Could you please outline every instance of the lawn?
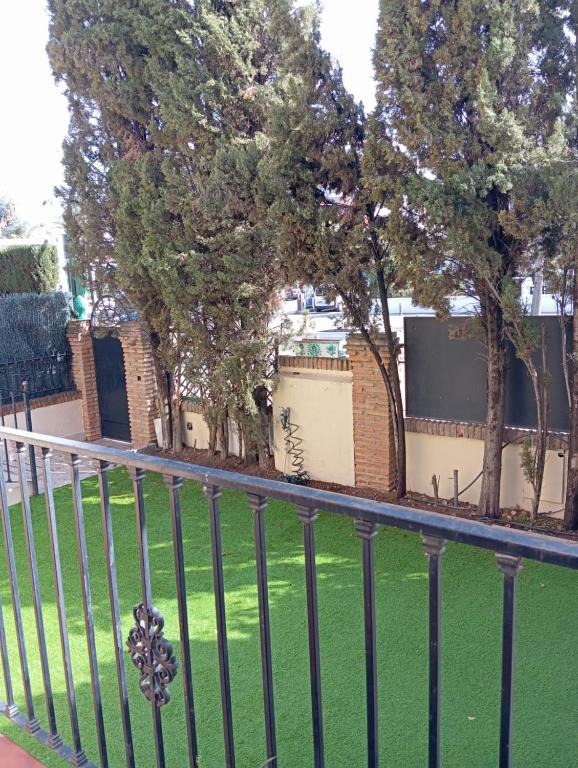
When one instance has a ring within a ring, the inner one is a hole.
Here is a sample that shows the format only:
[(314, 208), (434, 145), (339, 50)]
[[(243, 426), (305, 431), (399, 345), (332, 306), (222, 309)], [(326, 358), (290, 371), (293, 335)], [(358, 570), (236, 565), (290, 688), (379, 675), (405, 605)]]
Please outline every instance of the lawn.
[[(514, 755), (515, 768), (567, 768), (578, 764), (578, 573), (529, 562), (520, 576)], [(497, 764), (501, 613), (501, 579), (493, 554), (450, 544), (443, 565), (443, 764), (445, 768), (483, 768)], [(381, 765), (391, 768), (423, 768), (427, 761), (427, 572), (422, 546), (417, 536), (383, 528), (376, 540)], [(365, 766), (364, 656), (360, 544), (350, 521), (322, 513), (317, 524), (319, 609), (327, 766)], [(267, 512), (268, 561), (279, 768), (308, 768), (312, 761), (302, 530), (292, 507), (274, 502)], [(237, 762), (239, 768), (259, 768), (265, 762), (257, 601), (251, 513), (242, 494), (227, 491), (222, 498), (222, 529)], [(183, 526), (199, 746), (202, 768), (222, 768), (224, 762), (207, 503), (196, 483), (183, 486)], [(83, 481), (93, 600), (111, 768), (124, 766), (124, 758), (96, 478)], [(97, 756), (70, 491), (62, 487), (55, 492), (76, 689), (85, 751), (97, 763)], [(180, 657), (170, 522), (166, 486), (160, 477), (147, 476), (145, 483), (154, 602), (165, 616), (165, 634)], [(132, 606), (141, 600), (131, 483), (122, 469), (110, 473), (124, 637), (132, 624)], [(43, 498), (33, 499), (33, 513), (58, 720), (65, 741), (70, 742)], [(37, 715), (46, 726), (20, 510), (13, 507), (12, 514)], [(168, 766), (185, 767), (186, 741), (180, 674), (171, 686), (171, 702), (162, 710)], [(137, 764), (145, 767), (154, 764), (150, 707), (138, 689), (138, 672), (127, 664)], [(0, 557), (0, 582), (18, 701), (23, 706), (5, 560)], [(0, 729), (52, 768), (66, 763), (1, 717)]]

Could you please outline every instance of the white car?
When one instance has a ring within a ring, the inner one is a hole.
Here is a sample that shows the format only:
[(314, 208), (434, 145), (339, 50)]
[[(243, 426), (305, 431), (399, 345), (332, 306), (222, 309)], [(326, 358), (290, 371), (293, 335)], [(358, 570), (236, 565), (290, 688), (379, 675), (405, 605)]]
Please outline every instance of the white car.
[(317, 288), (313, 293), (311, 299), (311, 308), (318, 312), (328, 311), (342, 311), (343, 303), (341, 297), (339, 296), (332, 300), (328, 300)]

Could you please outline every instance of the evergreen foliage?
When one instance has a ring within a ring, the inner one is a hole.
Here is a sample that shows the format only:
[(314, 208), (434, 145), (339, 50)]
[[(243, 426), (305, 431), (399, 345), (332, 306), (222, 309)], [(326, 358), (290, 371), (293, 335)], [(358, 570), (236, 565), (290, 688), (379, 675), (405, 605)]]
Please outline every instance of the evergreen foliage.
[(71, 251), (78, 263), (124, 291), (151, 326), (160, 370), (158, 381), (169, 379), (176, 426), (180, 402), (179, 381), (181, 373), (198, 385), (214, 440), (228, 410), (239, 420), (247, 439), (260, 419), (254, 394), (265, 384), (273, 340), (268, 326), (274, 311), (272, 296), (277, 279), (272, 242), (257, 193), (266, 109), (274, 83), (279, 47), (271, 32), (271, 19), (265, 1), (196, 3), (144, 0), (127, 9), (115, 2), (103, 2), (97, 11), (92, 2), (52, 0), (49, 53), (56, 78), (66, 82), (72, 117), (65, 149), (66, 184), (61, 191)]
[[(349, 323), (363, 335), (381, 372), (392, 412), (397, 464), (397, 495), (405, 496), (405, 432), (398, 362), (399, 347), (391, 328), (388, 307), (390, 291), (400, 286), (396, 257), (390, 246), (388, 204), (390, 189), (376, 188), (374, 175), (365, 172), (367, 149), (367, 122), (363, 109), (344, 88), (341, 70), (320, 47), (318, 17), (310, 8), (291, 16), (291, 25), (287, 26), (278, 100), (272, 105), (269, 127), (268, 187), (272, 200), (270, 216), (279, 239), (281, 267), (289, 283), (304, 281), (323, 288), (328, 296), (341, 295)], [(376, 338), (379, 330), (384, 330), (386, 354)]]
[(453, 290), (470, 293), (480, 299), (480, 318), (488, 358), (488, 409), (480, 513), (492, 516), (498, 515), (505, 391), (505, 328), (503, 292), (506, 283), (534, 273), (548, 224), (536, 212), (553, 191), (552, 178), (568, 158), (563, 124), (573, 80), (572, 42), (568, 30), (570, 2), (551, 0), (500, 2), (465, 0), (452, 4), (414, 0), (382, 0), (374, 59), (378, 88), (378, 104), (372, 126), (374, 133), (373, 171), (376, 176), (398, 180), (398, 202), (393, 208), (391, 234), (398, 257), (414, 287), (414, 298), (445, 311), (445, 296)]
[(54, 291), (57, 287), (58, 279), (58, 254), (55, 246), (44, 243), (40, 245), (20, 245), (0, 249), (0, 294), (13, 293), (42, 293)]
[(28, 228), (26, 224), (19, 219), (16, 214), (14, 205), (12, 201), (6, 198), (0, 198), (0, 238), (21, 238), (26, 236), (28, 232)]

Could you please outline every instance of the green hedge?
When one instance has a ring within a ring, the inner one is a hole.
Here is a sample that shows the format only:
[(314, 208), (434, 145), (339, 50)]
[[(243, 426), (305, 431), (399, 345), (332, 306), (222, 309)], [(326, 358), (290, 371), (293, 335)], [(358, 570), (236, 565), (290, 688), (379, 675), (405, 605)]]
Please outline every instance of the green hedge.
[(58, 255), (56, 246), (45, 244), (39, 245), (19, 245), (0, 249), (0, 294), (17, 293), (38, 293), (51, 292), (56, 289), (58, 281)]

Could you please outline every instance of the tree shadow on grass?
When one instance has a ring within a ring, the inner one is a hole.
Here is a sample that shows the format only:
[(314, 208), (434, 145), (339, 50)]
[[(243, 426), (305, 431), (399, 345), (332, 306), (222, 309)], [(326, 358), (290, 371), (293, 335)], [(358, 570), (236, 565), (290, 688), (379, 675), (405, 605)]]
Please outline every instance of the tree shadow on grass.
[[(443, 643), (443, 757), (445, 766), (480, 768), (496, 763), (499, 701), (501, 582), (492, 554), (452, 545), (444, 558)], [(516, 764), (565, 768), (578, 762), (578, 749), (573, 735), (578, 721), (578, 665), (572, 651), (578, 620), (575, 608), (575, 573), (531, 563), (521, 577), (515, 745)], [(425, 765), (427, 745), (427, 564), (418, 536), (384, 528), (376, 539), (376, 564), (381, 752), (383, 765), (411, 768)], [(360, 545), (351, 520), (322, 513), (316, 525), (320, 636), (327, 765), (366, 765), (363, 615)], [(292, 506), (272, 501), (267, 511), (267, 552), (279, 766), (299, 768), (312, 765), (312, 748), (302, 527)], [(235, 738), (238, 766), (259, 768), (265, 761), (259, 630), (252, 514), (242, 493), (223, 493), (221, 521)], [(198, 484), (186, 482), (182, 491), (183, 539), (199, 749), (203, 768), (222, 768), (224, 758), (210, 539), (206, 501)], [(125, 765), (97, 484), (94, 478), (82, 481), (96, 638), (111, 767)], [(87, 753), (96, 761), (97, 750), (70, 488), (55, 491), (75, 688)], [(181, 659), (168, 490), (160, 477), (146, 476), (145, 495), (154, 604), (165, 616), (165, 634)], [(109, 473), (123, 637), (133, 624), (132, 607), (141, 600), (132, 486), (124, 470)], [(43, 499), (39, 497), (32, 504), (48, 645), (59, 721), (67, 723), (66, 701)], [(12, 517), (32, 680), (40, 718), (46, 722), (20, 510), (14, 507)], [(171, 700), (162, 713), (168, 766), (186, 766), (186, 735), (181, 671), (171, 686)], [(138, 766), (155, 763), (150, 707), (138, 689), (138, 673), (125, 655)], [(0, 581), (18, 702), (22, 700), (4, 554), (0, 558)], [(50, 755), (46, 765), (61, 765), (60, 759)], [(70, 732), (63, 726), (63, 737), (70, 743)], [(565, 668), (555, 661), (565, 657)]]

